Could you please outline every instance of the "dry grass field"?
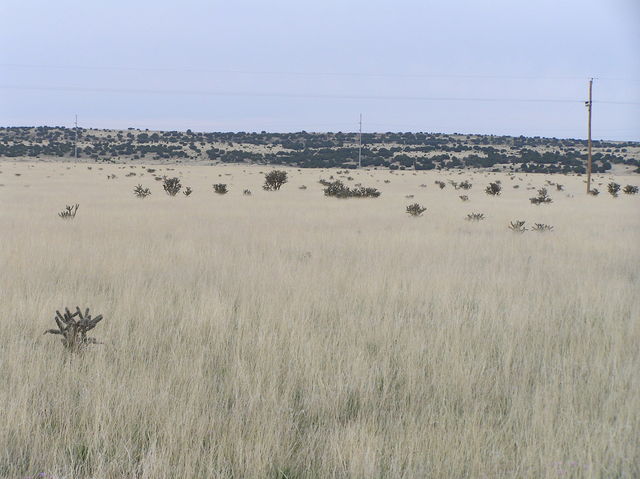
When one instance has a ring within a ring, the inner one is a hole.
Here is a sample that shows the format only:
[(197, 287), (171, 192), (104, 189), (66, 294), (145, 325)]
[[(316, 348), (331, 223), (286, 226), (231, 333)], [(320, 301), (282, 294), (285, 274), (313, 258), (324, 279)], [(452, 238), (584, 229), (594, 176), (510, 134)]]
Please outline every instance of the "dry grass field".
[[(349, 171), (353, 182), (381, 189), (381, 198), (341, 200), (324, 196), (318, 181), (337, 172), (288, 169), (290, 181), (278, 192), (262, 191), (263, 174), (270, 166), (155, 166), (158, 175), (179, 176), (195, 193), (170, 197), (142, 166), (0, 162), (0, 478), (101, 478), (638, 478), (640, 467), (640, 196), (606, 194), (607, 175), (595, 175), (599, 197), (585, 196), (584, 177), (440, 172)], [(80, 354), (66, 353), (57, 336), (46, 335), (56, 310), (76, 305), (106, 317), (92, 332), (102, 343)], [(554, 232), (517, 234), (506, 228), (513, 219), (554, 225)], [(554, 203), (534, 207), (528, 200), (548, 180), (564, 184), (565, 192), (548, 187)], [(434, 180), (471, 180), (470, 191), (437, 188)], [(67, 203), (81, 205), (75, 220), (63, 220), (56, 215)], [(409, 217), (404, 208), (415, 201), (428, 208), (421, 218)], [(483, 189), (498, 178), (504, 187), (501, 197), (488, 197)], [(152, 190), (150, 198), (136, 199), (131, 191), (138, 182)], [(228, 183), (229, 194), (215, 195), (212, 183)], [(617, 183), (639, 185), (639, 177), (617, 177)], [(471, 212), (485, 213), (485, 221), (464, 221)]]

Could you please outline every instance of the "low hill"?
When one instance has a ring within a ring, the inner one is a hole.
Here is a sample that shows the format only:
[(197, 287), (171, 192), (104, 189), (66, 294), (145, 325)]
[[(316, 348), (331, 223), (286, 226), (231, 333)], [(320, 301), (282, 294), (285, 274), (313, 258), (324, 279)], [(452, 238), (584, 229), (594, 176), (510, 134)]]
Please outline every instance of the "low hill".
[[(288, 165), (303, 168), (355, 168), (358, 163), (358, 133), (310, 133), (305, 131), (292, 133), (204, 132), (156, 131), (134, 129), (122, 130), (105, 130), (77, 128), (77, 157), (84, 161), (116, 163), (142, 162), (151, 163), (246, 163)], [(459, 168), (475, 168), (503, 171), (554, 173), (584, 173), (587, 157), (587, 144), (586, 140), (531, 137), (400, 132), (362, 133), (361, 164), (366, 167), (421, 170)], [(0, 158), (56, 160), (75, 158), (76, 130), (72, 128), (43, 126), (39, 127), (12, 127), (0, 128)], [(640, 173), (640, 142), (616, 142), (599, 140), (593, 142), (593, 172)]]

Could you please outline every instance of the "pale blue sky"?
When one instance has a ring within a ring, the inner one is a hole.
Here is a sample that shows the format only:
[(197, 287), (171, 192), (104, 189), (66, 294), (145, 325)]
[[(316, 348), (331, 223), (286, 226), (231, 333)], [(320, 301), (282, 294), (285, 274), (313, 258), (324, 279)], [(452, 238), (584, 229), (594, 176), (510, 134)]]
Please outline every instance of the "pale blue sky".
[(414, 131), (479, 133), (584, 138), (586, 134), (586, 101), (588, 77), (595, 76), (593, 138), (640, 140), (640, 0), (609, 0), (379, 1), (373, 0), (277, 1), (55, 1), (3, 0), (0, 7), (0, 126), (37, 125), (71, 125), (76, 112), (83, 127), (137, 128), (212, 131), (356, 131), (359, 113), (363, 114), (363, 131)]

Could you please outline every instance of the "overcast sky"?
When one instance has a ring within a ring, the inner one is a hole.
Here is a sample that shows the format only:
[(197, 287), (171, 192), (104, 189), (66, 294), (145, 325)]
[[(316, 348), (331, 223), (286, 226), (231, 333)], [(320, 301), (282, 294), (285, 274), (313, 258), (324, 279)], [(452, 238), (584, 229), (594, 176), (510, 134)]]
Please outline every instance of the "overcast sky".
[(384, 1), (369, 0), (173, 1), (156, 0), (102, 1), (1, 0), (0, 7), (0, 126), (71, 125), (76, 112), (82, 127), (220, 131), (357, 131), (359, 113), (363, 114), (363, 131), (428, 131), (586, 138), (588, 77), (594, 76), (593, 138), (640, 140), (640, 0), (406, 0)]

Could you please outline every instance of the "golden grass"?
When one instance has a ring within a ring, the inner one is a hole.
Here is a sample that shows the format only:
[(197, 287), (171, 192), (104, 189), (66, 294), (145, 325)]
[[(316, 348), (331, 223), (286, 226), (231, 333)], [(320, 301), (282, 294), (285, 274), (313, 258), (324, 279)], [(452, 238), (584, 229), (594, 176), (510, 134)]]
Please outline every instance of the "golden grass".
[[(379, 199), (343, 200), (323, 197), (318, 179), (337, 173), (289, 169), (290, 181), (280, 192), (262, 192), (263, 167), (157, 167), (160, 174), (180, 175), (195, 193), (170, 199), (143, 168), (0, 162), (0, 307), (0, 477), (23, 477), (43, 472), (59, 478), (467, 477), (471, 478), (640, 477), (640, 228), (639, 197), (610, 198), (603, 176), (600, 197), (586, 197), (582, 178), (517, 174), (514, 181), (503, 175), (370, 171), (350, 172), (356, 181), (383, 191)], [(81, 355), (69, 356), (55, 336), (41, 334), (53, 325), (54, 310), (78, 305), (105, 317), (93, 334), (103, 342)], [(566, 185), (565, 193), (550, 189), (553, 204), (534, 207), (527, 199), (549, 178)], [(513, 234), (506, 226), (516, 219), (555, 225), (553, 233)], [(471, 191), (439, 190), (433, 181), (471, 178)], [(499, 199), (485, 196), (483, 187), (498, 177), (506, 188)], [(75, 220), (60, 220), (57, 212), (75, 202), (81, 205)], [(416, 202), (428, 207), (421, 218), (406, 215), (405, 205)], [(145, 201), (134, 198), (132, 188), (139, 182), (154, 191)], [(213, 193), (212, 183), (229, 183), (230, 192), (222, 197)], [(471, 212), (484, 212), (487, 219), (478, 223), (463, 220)], [(616, 178), (620, 182), (638, 184), (637, 178)], [(459, 194), (469, 194), (470, 202), (460, 202)]]

